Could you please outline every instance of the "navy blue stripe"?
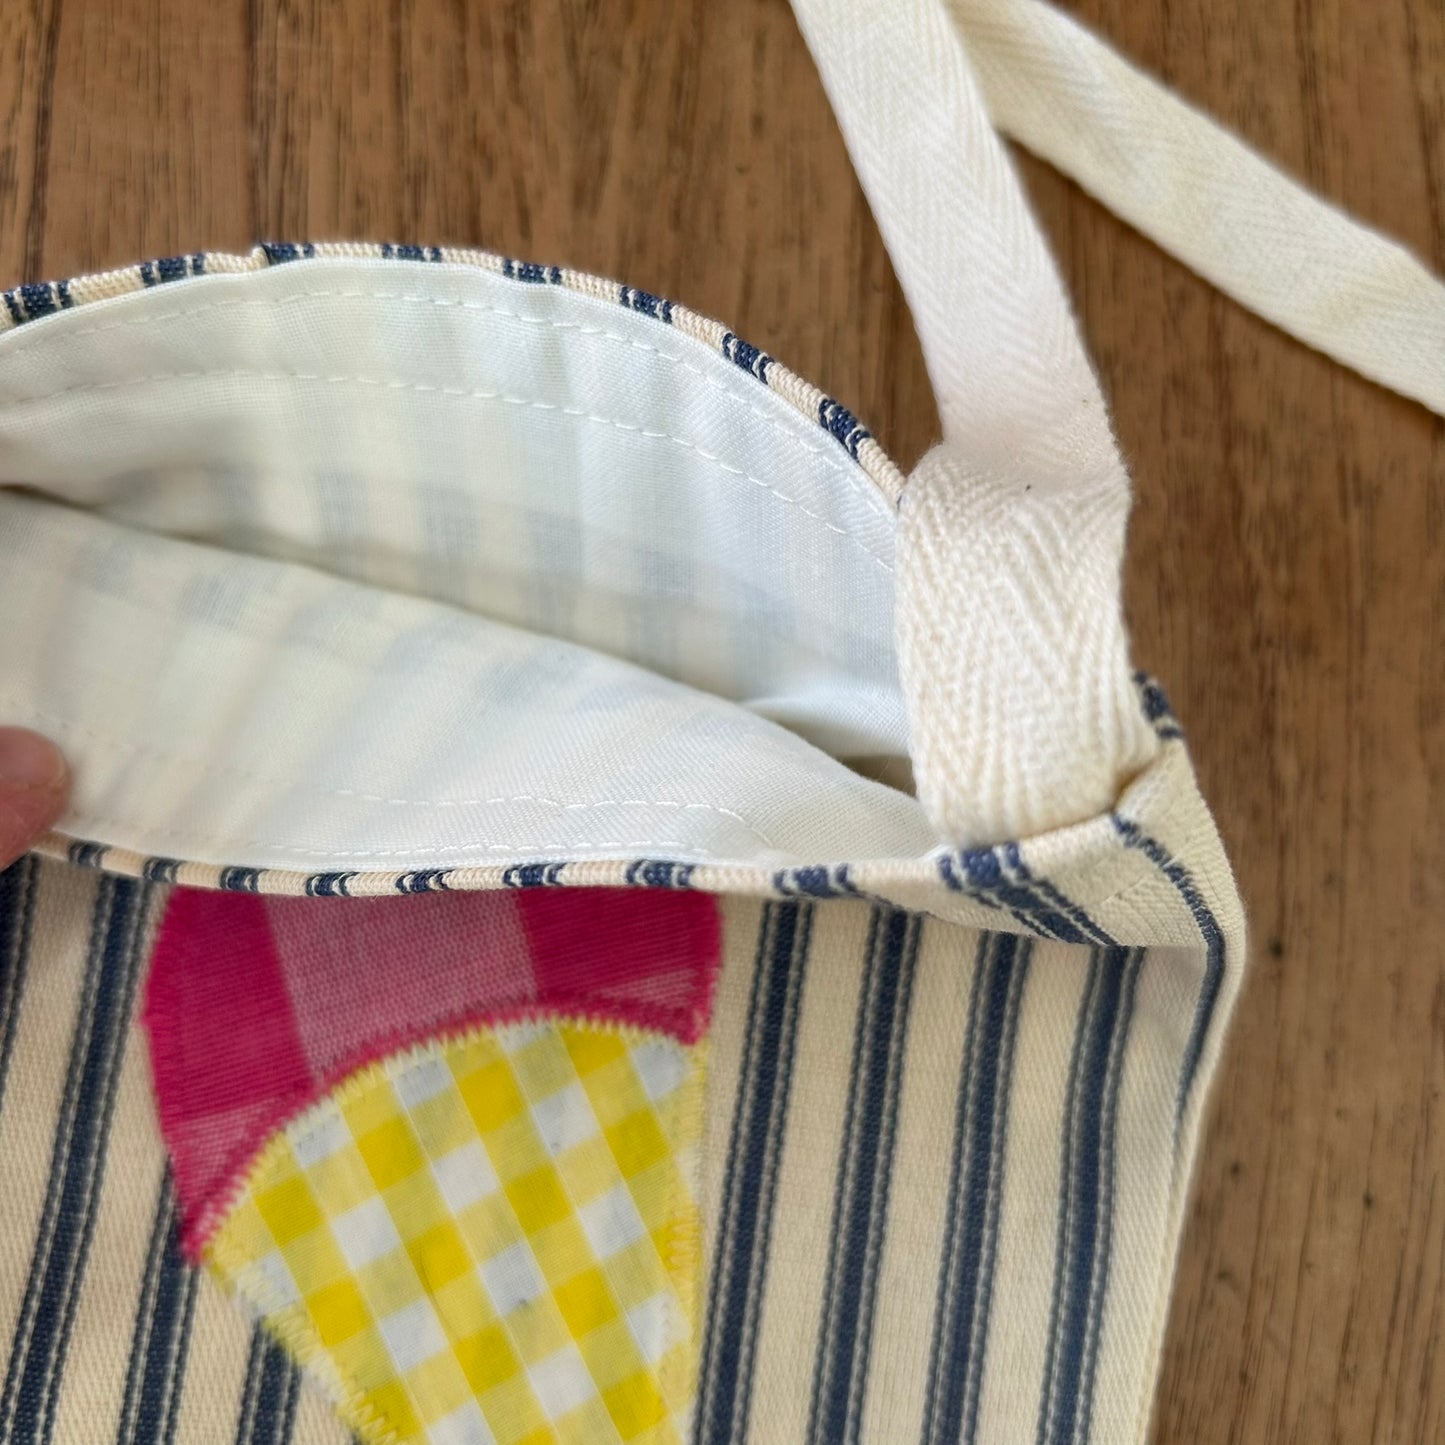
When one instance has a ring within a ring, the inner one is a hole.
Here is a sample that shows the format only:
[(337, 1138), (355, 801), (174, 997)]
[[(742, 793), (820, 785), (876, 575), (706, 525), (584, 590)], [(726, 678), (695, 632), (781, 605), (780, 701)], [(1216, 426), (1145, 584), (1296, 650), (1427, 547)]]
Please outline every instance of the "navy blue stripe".
[(773, 876), (773, 887), (777, 892), (787, 895), (804, 895), (817, 898), (866, 897), (851, 879), (848, 864), (831, 865), (803, 865), (776, 871)]
[(970, 849), (938, 855), (939, 876), (951, 890), (960, 892), (985, 906), (1007, 912), (1031, 934), (1073, 942), (1085, 941), (1077, 929), (1055, 910), (1042, 906), (1032, 890), (1013, 881), (1005, 873), (1001, 862), (994, 849)]
[(347, 872), (329, 872), (310, 875), (305, 881), (304, 891), (307, 896), (318, 897), (349, 897), (349, 882), (358, 875), (354, 871)]
[(249, 1346), (246, 1373), (238, 1409), (234, 1445), (255, 1445), (265, 1436), (258, 1436), (256, 1423), (259, 1404), (262, 1371), (266, 1360), (269, 1338), (259, 1321), (253, 1329)]
[(182, 1255), (174, 1189), (168, 1173), (162, 1182), (154, 1218), (145, 1286), (135, 1321), (125, 1403), (117, 1445), (148, 1445), (173, 1441), (187, 1360), (197, 1277)]
[(205, 274), (206, 268), (206, 253), (203, 252), (191, 253), (190, 260), (192, 275), (201, 275)]
[(301, 1374), (280, 1345), (258, 1323), (253, 1332), (249, 1352), (246, 1382), (238, 1414), (234, 1445), (288, 1445), (292, 1435)]
[(3, 294), (6, 307), (13, 322), (17, 326), (23, 324), (26, 318), (21, 308), (15, 290), (6, 290)]
[(257, 892), (261, 870), (247, 867), (227, 867), (222, 870), (218, 880), (218, 887), (223, 890), (232, 891)]
[(302, 1374), (278, 1343), (268, 1340), (258, 1395), (256, 1423), (258, 1445), (287, 1445), (292, 1436)]
[(265, 1339), (266, 1348), (259, 1387), (255, 1420), (257, 1445), (286, 1445), (291, 1440), (301, 1379), (300, 1371), (277, 1342)]
[(736, 1113), (733, 1121), (704, 1340), (695, 1445), (727, 1445), (747, 1435), (757, 1320), (766, 1280), (776, 1176), (785, 1134), (800, 1005), (806, 977), (813, 906), (799, 903), (768, 903), (763, 910)]
[(166, 1248), (166, 1243), (174, 1217), (174, 1200), (168, 1173), (163, 1178), (146, 1255), (146, 1269), (134, 1321), (125, 1392), (116, 1439), (118, 1445), (133, 1445), (136, 1439), (136, 1421), (151, 1331), (155, 1316), (155, 1304)]
[(820, 402), (818, 412), (819, 423), (837, 439), (856, 461), (859, 447), (862, 441), (870, 437), (871, 433), (861, 425), (854, 414), (835, 400), (825, 397)]
[(629, 864), (624, 876), (626, 885), (653, 888), (680, 889), (690, 888), (695, 865), (663, 860), (642, 859)]
[(252, 1332), (248, 1354), (247, 1366), (238, 1408), (234, 1441), (234, 1445), (255, 1445), (255, 1425), (263, 1345), (266, 1338), (262, 1325), (257, 1323)]
[(668, 323), (672, 321), (672, 303), (666, 299), (636, 288), (624, 285), (620, 288), (619, 297), (620, 305)]
[(1113, 814), (1113, 825), (1127, 845), (1144, 853), (1175, 887), (1193, 916), (1206, 947), (1205, 968), (1195, 1012), (1183, 1059), (1176, 1102), (1176, 1121), (1182, 1116), (1197, 1070), (1203, 1047), (1222, 986), (1225, 966), (1225, 940), (1217, 919), (1199, 891), (1189, 870), (1170, 855), (1159, 842), (1141, 831), (1132, 821)]
[(124, 1055), (139, 964), (139, 938), (150, 886), (108, 876), (98, 885), (86, 974), (74, 1032), (63, 1100), (56, 1127), (48, 1188), (0, 1403), (0, 1438), (12, 1444), (49, 1440), (94, 1225), (96, 1203), (104, 1173), (116, 1082)]
[(1065, 1250), (1069, 1209), (1072, 1150), (1072, 1129), (1080, 1087), (1080, 1063), (1083, 1056), (1087, 1027), (1092, 1014), (1101, 971), (1101, 952), (1096, 950), (1091, 955), (1075, 1026), (1061, 1129), (1062, 1153), (1059, 1206), (1057, 1211), (1054, 1252), (1054, 1275), (1047, 1335), (1048, 1341), (1038, 1419), (1036, 1423), (1036, 1445), (1044, 1441), (1052, 1395), (1058, 1326), (1067, 1263)]
[(403, 893), (421, 893), (435, 891), (448, 891), (449, 868), (419, 870), (401, 875), (396, 881), (396, 891)]
[(181, 1255), (178, 1229), (174, 1225), (167, 1246), (157, 1304), (158, 1324), (153, 1333), (141, 1399), (138, 1440), (170, 1445), (176, 1435), (189, 1350), (198, 1277)]
[(875, 1310), (877, 1268), (886, 1224), (903, 1065), (922, 923), (918, 916), (890, 908), (873, 912), (861, 999), (856, 1022), (847, 1111), (835, 1190), (832, 1223), (833, 1246), (814, 1374), (808, 1438), (817, 1445), (856, 1441), (862, 1423)]
[(1114, 1036), (1109, 1063), (1109, 1079), (1100, 1131), (1099, 1179), (1100, 1187), (1099, 1230), (1085, 1321), (1082, 1376), (1076, 1438), (1087, 1443), (1091, 1434), (1094, 1384), (1111, 1265), (1118, 1105), (1123, 1069), (1123, 1057), (1131, 1025), (1138, 979), (1147, 956), (1144, 950), (1130, 950), (1125, 964), (1118, 1024)]
[(1061, 915), (1071, 923), (1082, 936), (1066, 939), (1073, 942), (1091, 942), (1111, 947), (1117, 942), (1086, 913), (1084, 909), (1067, 898), (1049, 879), (1036, 877), (1023, 859), (1021, 849), (1017, 841), (1003, 845), (1004, 863), (1036, 896), (1051, 904), (1054, 912), (1051, 916)]
[(559, 284), (561, 277), (560, 268), (506, 258), (503, 262), (503, 273), (509, 278), (532, 284)]
[(62, 309), (70, 309), (74, 304), (70, 289), (70, 281), (66, 278), (53, 283)]
[(99, 869), (108, 850), (106, 845), (78, 840), (70, 843), (67, 849), (67, 858), (70, 863), (78, 867)]
[(1092, 1362), (1086, 1362), (1086, 1345), (1098, 1338), (1090, 1323), (1090, 1305), (1101, 1300), (1111, 1227), (1112, 1158), (1112, 1117), (1121, 1071), (1117, 1066), (1129, 1025), (1141, 952), (1115, 948), (1098, 952), (1092, 958), (1076, 1034), (1063, 1133), (1062, 1170), (1049, 1341), (1036, 1432), (1037, 1445), (1060, 1445), (1076, 1441), (1079, 1422), (1087, 1420), (1092, 1406), (1084, 1391), (1092, 1388)]
[(142, 866), (142, 875), (146, 880), (154, 883), (170, 885), (174, 885), (181, 864), (179, 860), (160, 857), (150, 857), (145, 860)]
[(549, 886), (561, 886), (561, 874), (566, 865), (565, 861), (554, 861), (512, 865), (504, 871), (503, 886), (509, 888), (527, 888)]
[(9, 1066), (27, 974), (39, 864), (34, 857), (24, 857), (0, 874), (0, 1107), (4, 1099)]
[(28, 318), (33, 319), (52, 313), (59, 309), (52, 287), (47, 283), (27, 283), (19, 288), (22, 305)]
[(146, 287), (151, 287), (157, 284), (158, 279), (154, 263), (150, 261), (140, 263), (139, 270), (142, 281)]
[(740, 368), (761, 380), (766, 381), (768, 368), (773, 364), (774, 358), (729, 330), (723, 337), (722, 354)]
[(1005, 1164), (1005, 1150), (1015, 1039), (1032, 946), (1030, 941), (1011, 934), (990, 934), (981, 938), (970, 1004), (966, 1043), (957, 1096), (943, 1260), (938, 1287), (922, 1440), (925, 1445), (948, 1445), (974, 1441), (990, 1311), (994, 1261)]
[(1006, 911), (1032, 934), (1071, 943), (1113, 945), (1115, 940), (1078, 905), (1070, 900), (1049, 880), (1035, 877), (1024, 861), (1018, 843), (1010, 843), (998, 848), (968, 849), (938, 854), (938, 868), (942, 881), (953, 891), (961, 892), (985, 906)]

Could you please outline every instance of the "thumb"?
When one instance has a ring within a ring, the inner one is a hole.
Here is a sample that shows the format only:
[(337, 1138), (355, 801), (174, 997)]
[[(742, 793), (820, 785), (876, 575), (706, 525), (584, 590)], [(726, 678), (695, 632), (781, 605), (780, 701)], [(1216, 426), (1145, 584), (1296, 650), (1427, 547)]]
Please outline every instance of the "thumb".
[(58, 748), (49, 740), (27, 729), (0, 728), (0, 868), (7, 867), (24, 853), (57, 821), (67, 802), (70, 781), (67, 765)]

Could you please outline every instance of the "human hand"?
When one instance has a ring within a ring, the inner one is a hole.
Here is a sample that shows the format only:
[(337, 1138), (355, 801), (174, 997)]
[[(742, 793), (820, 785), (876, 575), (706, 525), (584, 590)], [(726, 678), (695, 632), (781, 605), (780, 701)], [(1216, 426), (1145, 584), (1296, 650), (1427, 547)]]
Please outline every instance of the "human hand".
[(26, 729), (0, 727), (0, 870), (7, 867), (26, 852), (42, 834), (50, 828), (63, 811), (69, 795), (70, 775), (64, 758), (58, 748), (46, 738)]

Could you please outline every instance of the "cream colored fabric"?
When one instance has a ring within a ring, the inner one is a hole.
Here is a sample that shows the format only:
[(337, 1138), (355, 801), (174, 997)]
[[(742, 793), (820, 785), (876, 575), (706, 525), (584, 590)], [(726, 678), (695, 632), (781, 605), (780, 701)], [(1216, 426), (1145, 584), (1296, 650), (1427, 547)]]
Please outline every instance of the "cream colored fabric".
[[(1233, 956), (1209, 1006), (1204, 1058), (1181, 1099), (1181, 1047), (1205, 1002), (1209, 977), (1198, 952), (1112, 950), (961, 928), (865, 903), (722, 899), (723, 965), (710, 1038), (702, 1195), (705, 1281), (696, 1437), (700, 1445), (983, 1440), (1142, 1439), (1202, 1089), (1239, 978)], [(254, 1330), (242, 1308), (180, 1260), (141, 1036), (132, 1020), (91, 1006), (138, 989), (166, 889), (32, 859), (0, 877), (0, 961), (16, 986), (0, 1034), (11, 1052), (0, 1098), (0, 1139), (11, 1165), (0, 1179), (0, 1207), (12, 1224), (0, 1240), (0, 1371), (17, 1381), (33, 1358), (46, 1388), (3, 1395), (9, 1439), (64, 1445), (171, 1440), (181, 1445), (338, 1445), (347, 1438), (323, 1399)], [(1091, 1376), (1063, 1390), (1049, 1361), (1067, 1332), (1054, 1300), (1082, 1296), (1083, 1283), (1096, 1300), (1097, 1329), (1079, 1335)], [(1072, 1274), (1081, 1180), (1095, 1208), (1089, 1283)], [(1096, 1097), (1105, 1132), (1089, 1144), (1077, 1099)], [(1095, 1078), (1079, 1064), (1093, 1042), (1107, 1043), (1111, 1066)], [(68, 1198), (70, 1234), (47, 1225), (46, 1199)], [(1109, 999), (1098, 988), (1111, 976), (1122, 988)]]
[(163, 1148), (156, 1124), (145, 1039), (134, 1016), (145, 963), (167, 892), (61, 864), (24, 860), (13, 869), (0, 911), (0, 934), (14, 941), (0, 956), (0, 1192), (0, 1438), (18, 1443), (47, 1439), (57, 1445), (149, 1445), (164, 1438), (174, 1445), (286, 1445), (345, 1445), (350, 1437), (326, 1404), (255, 1330), (250, 1319), (181, 1261)]
[(960, 28), (990, 116), (1000, 129), (1070, 176), (1099, 201), (1247, 308), (1359, 373), (1445, 416), (1445, 285), (1402, 246), (1321, 201), (1203, 114), (1137, 69), (1062, 11), (1039, 0), (946, 0)]

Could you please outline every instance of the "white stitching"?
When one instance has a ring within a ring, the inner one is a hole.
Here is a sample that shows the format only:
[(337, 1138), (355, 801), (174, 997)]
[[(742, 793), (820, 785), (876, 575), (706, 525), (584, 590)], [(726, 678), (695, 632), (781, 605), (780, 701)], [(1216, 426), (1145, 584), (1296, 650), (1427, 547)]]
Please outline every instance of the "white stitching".
[[(63, 341), (175, 320), (183, 320), (214, 311), (253, 307), (264, 301), (274, 306), (310, 298), (397, 301), (482, 312), (560, 330), (576, 330), (580, 335), (595, 336), (651, 354), (694, 374), (707, 386), (734, 401), (804, 451), (820, 459), (828, 470), (839, 476), (858, 495), (868, 501), (870, 494), (858, 486), (854, 472), (839, 460), (833, 447), (814, 447), (772, 415), (753, 405), (735, 390), (688, 361), (640, 341), (605, 329), (532, 315), (485, 303), (396, 292), (332, 290), (312, 290), (275, 297), (246, 297), (117, 321), (66, 332), (58, 339)], [(11, 333), (27, 343), (48, 337), (17, 327)], [(808, 416), (792, 405), (786, 395), (768, 386), (768, 390), (788, 402), (791, 413), (806, 425)], [(21, 351), (29, 349), (18, 342), (6, 344), (6, 351)], [(873, 481), (872, 494), (882, 496), (882, 489)], [(697, 337), (690, 338), (707, 348), (708, 343)]]
[[(674, 800), (600, 799), (588, 802), (568, 803), (538, 795), (524, 794), (450, 800), (417, 800), (384, 796), (346, 789), (323, 789), (269, 777), (222, 762), (208, 761), (129, 741), (96, 731), (74, 720), (31, 710), (28, 717), (51, 727), (82, 736), (116, 750), (158, 758), (208, 772), (219, 772), (267, 787), (323, 797), (343, 797), (370, 803), (426, 808), (480, 807), (532, 802), (568, 812), (607, 807), (634, 807), (706, 811), (735, 821), (766, 846), (781, 851), (783, 846), (757, 829), (747, 818), (729, 809), (705, 802), (683, 802)], [(11, 701), (4, 703), (7, 713), (18, 711), (24, 704)], [(274, 846), (255, 840), (236, 840), (256, 846)], [(520, 847), (583, 846), (579, 845), (514, 845)], [(210, 837), (206, 841), (225, 842), (222, 838)], [(608, 844), (595, 846), (633, 846), (629, 844)], [(97, 820), (112, 824), (117, 820)]]
[[(685, 854), (714, 859), (727, 858), (691, 841), (652, 838), (604, 843), (588, 843), (569, 840), (532, 843), (429, 845), (387, 850), (344, 850), (305, 848), (266, 840), (229, 838), (202, 832), (152, 826), (143, 829), (148, 834), (200, 843), (261, 849), (309, 858), (387, 858), (402, 857), (419, 860), (406, 871), (427, 867), (425, 859), (444, 854), (467, 853), (479, 851), (522, 854), (520, 861), (535, 862), (534, 852), (598, 852), (614, 849), (678, 849)], [(109, 818), (83, 812), (79, 815), (90, 827), (135, 827), (134, 820)], [(203, 865), (223, 870), (229, 865)], [(636, 857), (618, 861), (636, 862)], [(258, 871), (268, 871), (263, 865)], [(683, 858), (669, 861), (687, 861)]]
[(0, 409), (8, 410), (80, 392), (101, 392), (179, 380), (236, 378), (275, 381), (296, 381), (325, 384), (353, 384), (466, 399), (493, 400), (512, 405), (574, 417), (648, 438), (666, 440), (690, 451), (726, 473), (740, 477), (796, 509), (859, 549), (877, 566), (892, 576), (894, 568), (871, 550), (858, 536), (832, 523), (759, 478), (728, 463), (689, 440), (665, 431), (652, 430), (587, 411), (503, 393), (387, 380), (354, 375), (334, 375), (300, 372), (273, 372), (227, 369), (162, 373), (103, 383), (83, 383), (39, 395), (10, 397), (0, 400)]

